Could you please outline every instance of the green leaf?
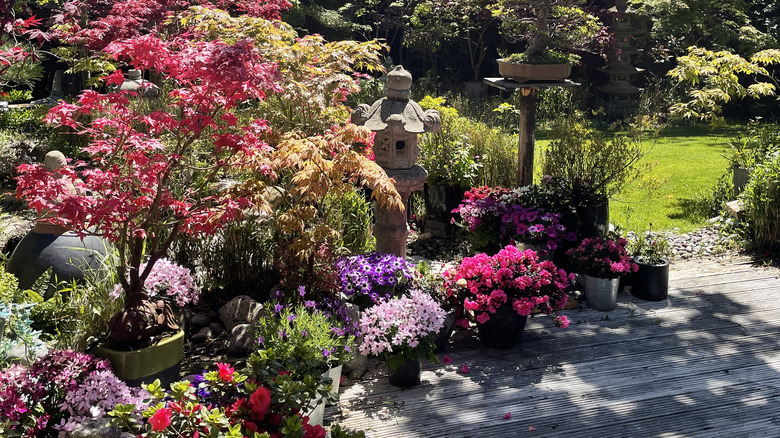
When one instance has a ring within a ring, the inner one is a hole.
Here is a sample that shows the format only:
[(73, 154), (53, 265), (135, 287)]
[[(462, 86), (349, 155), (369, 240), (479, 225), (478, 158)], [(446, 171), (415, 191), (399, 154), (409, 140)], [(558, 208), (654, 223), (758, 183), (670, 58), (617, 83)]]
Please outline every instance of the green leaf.
[(406, 360), (403, 355), (388, 355), (385, 360), (387, 365), (391, 369), (395, 369), (404, 366)]

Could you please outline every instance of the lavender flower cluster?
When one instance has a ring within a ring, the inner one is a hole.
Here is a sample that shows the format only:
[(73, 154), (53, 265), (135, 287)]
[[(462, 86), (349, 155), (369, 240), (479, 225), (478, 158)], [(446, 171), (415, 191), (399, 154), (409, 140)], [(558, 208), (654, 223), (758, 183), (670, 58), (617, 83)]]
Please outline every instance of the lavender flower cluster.
[(336, 263), (341, 288), (341, 292), (348, 297), (358, 294), (367, 295), (375, 303), (384, 298), (390, 298), (390, 291), (382, 291), (377, 287), (386, 286), (391, 288), (403, 281), (408, 281), (412, 279), (414, 274), (414, 265), (395, 255), (373, 252), (368, 254), (340, 258)]
[(363, 337), (359, 350), (362, 355), (398, 354), (404, 349), (412, 349), (428, 340), (440, 330), (445, 318), (445, 313), (440, 306), (433, 298), (421, 291), (414, 289), (407, 295), (379, 303), (365, 311), (360, 321), (361, 333)]
[[(196, 284), (190, 270), (167, 259), (161, 258), (154, 265), (144, 284), (145, 293), (150, 297), (165, 294), (173, 299), (180, 307), (190, 303), (195, 304), (199, 301), (200, 289)], [(114, 288), (111, 294), (112, 298), (118, 298), (122, 292), (122, 286), (118, 283)], [(145, 263), (140, 266), (141, 271), (145, 270), (146, 265)]]

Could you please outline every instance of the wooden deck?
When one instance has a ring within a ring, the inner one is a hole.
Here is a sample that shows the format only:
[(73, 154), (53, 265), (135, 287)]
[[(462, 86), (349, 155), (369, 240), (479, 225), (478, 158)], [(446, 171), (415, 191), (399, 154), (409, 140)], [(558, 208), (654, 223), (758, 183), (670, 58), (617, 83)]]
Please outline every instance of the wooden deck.
[[(403, 390), (388, 385), (384, 365), (372, 361), (368, 372), (358, 381), (344, 379), (339, 406), (328, 407), (325, 418), (351, 428), (367, 430), (367, 437), (641, 437), (780, 437), (780, 271), (756, 265), (744, 257), (720, 260), (697, 260), (674, 263), (670, 280), (670, 298), (664, 302), (643, 302), (621, 292), (616, 310), (607, 312), (579, 309), (563, 311), (572, 322), (568, 329), (555, 329), (549, 319), (541, 317), (529, 319), (521, 346), (504, 352), (483, 347), (470, 331), (456, 332), (446, 353), (453, 359), (451, 365), (424, 364), (421, 386)], [(471, 369), (469, 374), (458, 372), (465, 363)]]

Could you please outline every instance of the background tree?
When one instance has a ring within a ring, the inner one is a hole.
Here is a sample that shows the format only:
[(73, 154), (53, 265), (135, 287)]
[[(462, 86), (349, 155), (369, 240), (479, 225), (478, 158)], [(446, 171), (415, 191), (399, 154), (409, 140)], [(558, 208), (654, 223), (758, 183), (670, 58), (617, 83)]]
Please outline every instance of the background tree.
[(628, 4), (640, 14), (650, 18), (652, 22), (651, 35), (656, 45), (661, 45), (670, 50), (673, 55), (684, 55), (690, 46), (706, 47), (715, 50), (731, 50), (747, 56), (764, 49), (777, 47), (777, 32), (770, 33), (771, 24), (761, 23), (762, 15), (776, 10), (776, 6), (768, 6), (764, 1), (724, 0), (629, 0)]
[(734, 100), (750, 97), (755, 99), (763, 97), (775, 97), (779, 83), (776, 74), (776, 67), (780, 62), (780, 50), (772, 49), (761, 51), (747, 59), (727, 51), (716, 52), (697, 47), (690, 47), (687, 55), (678, 58), (678, 65), (668, 73), (670, 77), (692, 87), (688, 101), (676, 104), (671, 107), (672, 116), (683, 119), (708, 120), (717, 124), (723, 122), (722, 112), (725, 105)]

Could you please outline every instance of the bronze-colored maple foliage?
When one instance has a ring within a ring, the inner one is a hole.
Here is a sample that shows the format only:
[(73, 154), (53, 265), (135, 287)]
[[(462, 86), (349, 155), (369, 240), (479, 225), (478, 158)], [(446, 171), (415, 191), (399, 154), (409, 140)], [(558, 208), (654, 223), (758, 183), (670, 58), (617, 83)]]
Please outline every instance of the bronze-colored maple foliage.
[(322, 243), (334, 240), (336, 230), (325, 221), (319, 220), (328, 214), (320, 209), (326, 196), (342, 197), (355, 186), (367, 186), (373, 189), (372, 197), (383, 208), (403, 208), (400, 196), (382, 168), (368, 159), (364, 151), (357, 150), (353, 144), (367, 144), (370, 140), (370, 132), (366, 128), (349, 124), (342, 127), (337, 127), (322, 135), (306, 137), (294, 132), (286, 134), (278, 145), (274, 154), (274, 168), (293, 170), (291, 195), (299, 200), (277, 218), (278, 228), (281, 233), (300, 237), (291, 243), (291, 247), (301, 258), (306, 259), (314, 255)]

